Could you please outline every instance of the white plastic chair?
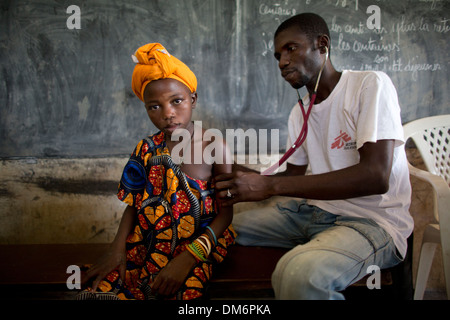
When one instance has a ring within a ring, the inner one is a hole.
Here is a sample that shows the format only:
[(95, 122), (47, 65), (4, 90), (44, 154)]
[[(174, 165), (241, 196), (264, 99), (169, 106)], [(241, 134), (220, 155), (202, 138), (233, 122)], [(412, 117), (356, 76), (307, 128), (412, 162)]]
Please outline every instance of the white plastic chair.
[(435, 223), (426, 226), (423, 237), (415, 288), (414, 300), (422, 300), (436, 249), (439, 243), (441, 244), (443, 259), (444, 272), (446, 283), (447, 296), (450, 300), (450, 186), (450, 115), (441, 115), (416, 120), (404, 125), (404, 129), (405, 141), (410, 138), (414, 141), (423, 159), (425, 165), (428, 171), (421, 170), (413, 166), (409, 163), (410, 174), (418, 178), (431, 184), (434, 192), (434, 213)]

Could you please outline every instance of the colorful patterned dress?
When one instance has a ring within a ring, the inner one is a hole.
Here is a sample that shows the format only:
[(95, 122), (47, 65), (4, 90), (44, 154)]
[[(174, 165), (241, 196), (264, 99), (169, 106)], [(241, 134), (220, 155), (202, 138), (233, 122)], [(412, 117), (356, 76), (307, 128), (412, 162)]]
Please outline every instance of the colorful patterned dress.
[[(98, 290), (103, 292), (111, 299), (136, 299), (140, 300), (161, 298), (152, 293), (150, 285), (160, 271), (173, 258), (185, 250), (186, 246), (201, 235), (217, 214), (214, 187), (210, 182), (193, 179), (184, 174), (172, 160), (165, 142), (164, 133), (160, 132), (139, 142), (124, 169), (119, 187), (118, 198), (127, 204), (137, 208), (137, 221), (133, 232), (128, 236), (126, 245), (127, 255), (126, 280), (122, 282), (117, 271), (112, 272), (98, 285)], [(188, 300), (203, 297), (212, 271), (212, 265), (223, 260), (227, 252), (227, 247), (234, 243), (235, 234), (231, 226), (218, 239), (218, 244), (211, 253), (207, 262), (199, 262), (191, 272), (176, 295), (163, 298)], [(83, 298), (89, 298), (89, 294), (85, 292)], [(99, 294), (94, 298), (101, 298)]]

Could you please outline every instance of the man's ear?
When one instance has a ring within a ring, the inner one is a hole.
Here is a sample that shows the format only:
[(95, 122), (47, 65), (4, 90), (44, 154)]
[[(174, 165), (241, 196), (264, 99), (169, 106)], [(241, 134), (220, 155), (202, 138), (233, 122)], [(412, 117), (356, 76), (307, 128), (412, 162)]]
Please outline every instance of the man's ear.
[(324, 34), (319, 36), (318, 35), (317, 44), (321, 54), (326, 54), (329, 49), (331, 44), (330, 39), (327, 35)]
[(191, 93), (192, 108), (194, 109), (196, 106), (197, 101), (198, 97), (197, 92), (192, 92), (194, 93)]

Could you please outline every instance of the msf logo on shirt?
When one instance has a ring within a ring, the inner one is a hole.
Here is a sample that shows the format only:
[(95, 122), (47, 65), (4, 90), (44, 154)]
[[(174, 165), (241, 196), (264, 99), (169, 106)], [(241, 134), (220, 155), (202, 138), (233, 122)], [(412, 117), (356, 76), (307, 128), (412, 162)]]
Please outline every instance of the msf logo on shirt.
[(356, 147), (356, 142), (352, 141), (351, 142), (351, 137), (345, 132), (341, 130), (340, 129), (340, 134), (335, 138), (333, 143), (331, 145), (331, 149), (340, 149), (344, 148), (344, 150), (351, 149), (355, 149)]

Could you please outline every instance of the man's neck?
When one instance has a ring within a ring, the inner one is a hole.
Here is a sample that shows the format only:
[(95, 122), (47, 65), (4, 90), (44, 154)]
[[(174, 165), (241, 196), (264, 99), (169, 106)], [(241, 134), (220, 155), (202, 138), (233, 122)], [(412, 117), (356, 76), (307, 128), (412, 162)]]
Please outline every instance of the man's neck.
[[(315, 100), (315, 104), (321, 103), (323, 101), (328, 97), (336, 86), (340, 79), (342, 72), (337, 72), (331, 64), (327, 64), (323, 71), (318, 87), (317, 91), (317, 95)], [(313, 86), (309, 86), (307, 87), (310, 97), (314, 92), (315, 82)]]

